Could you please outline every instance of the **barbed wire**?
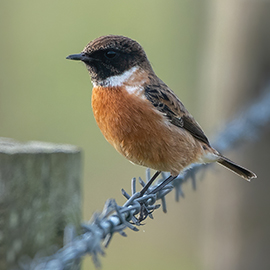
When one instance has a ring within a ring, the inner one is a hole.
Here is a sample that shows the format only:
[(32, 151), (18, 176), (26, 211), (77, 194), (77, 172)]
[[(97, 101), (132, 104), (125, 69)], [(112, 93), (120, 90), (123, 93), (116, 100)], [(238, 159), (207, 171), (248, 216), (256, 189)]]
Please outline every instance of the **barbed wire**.
[[(89, 223), (82, 224), (83, 232), (80, 236), (75, 236), (75, 228), (72, 226), (66, 226), (64, 236), (64, 247), (59, 250), (51, 256), (43, 258), (35, 258), (31, 260), (25, 257), (20, 261), (20, 269), (26, 270), (50, 270), (79, 269), (80, 257), (90, 254), (96, 267), (101, 267), (99, 255), (104, 255), (104, 248), (108, 247), (114, 233), (118, 233), (123, 236), (127, 236), (124, 230), (128, 228), (134, 231), (138, 231), (137, 227), (141, 224), (140, 222), (148, 217), (153, 218), (152, 213), (161, 206), (163, 211), (167, 211), (165, 196), (174, 189), (175, 191), (175, 198), (178, 202), (180, 196), (183, 196), (182, 185), (187, 181), (191, 180), (195, 190), (196, 186), (196, 181), (195, 174), (200, 170), (208, 165), (193, 164), (190, 169), (181, 174), (170, 184), (164, 187), (157, 193), (151, 193), (159, 183), (168, 177), (168, 173), (163, 173), (157, 183), (150, 187), (143, 196), (140, 196), (140, 192), (136, 192), (136, 180), (134, 177), (131, 182), (131, 196), (122, 188), (122, 193), (127, 200), (122, 206), (119, 206), (114, 199), (107, 200), (101, 213), (95, 213), (92, 217)], [(217, 135), (213, 145), (221, 152), (226, 151), (246, 141), (257, 141), (263, 133), (270, 122), (270, 83), (263, 93), (254, 104), (252, 104), (241, 113), (233, 120), (228, 123), (225, 128)], [(146, 172), (146, 181), (149, 181), (151, 177), (149, 168)], [(146, 183), (139, 177), (140, 186), (144, 187)], [(155, 204), (159, 199), (162, 204)]]

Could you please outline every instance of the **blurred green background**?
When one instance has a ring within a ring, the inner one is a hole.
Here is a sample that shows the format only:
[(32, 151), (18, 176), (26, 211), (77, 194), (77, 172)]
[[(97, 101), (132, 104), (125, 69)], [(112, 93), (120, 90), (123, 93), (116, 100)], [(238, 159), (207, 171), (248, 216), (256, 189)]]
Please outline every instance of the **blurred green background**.
[[(64, 59), (67, 55), (80, 52), (88, 42), (102, 35), (111, 34), (125, 35), (138, 41), (144, 48), (156, 72), (176, 93), (209, 135), (213, 134), (244, 105), (259, 94), (261, 87), (268, 76), (269, 50), (269, 7), (267, 1), (229, 1), (173, 0), (101, 1), (87, 0), (67, 1), (1, 0), (0, 5), (0, 29), (1, 33), (0, 52), (0, 116), (1, 136), (24, 141), (34, 140), (73, 144), (82, 148), (84, 157), (83, 200), (83, 219), (88, 220), (95, 210), (101, 210), (106, 199), (113, 197), (120, 204), (124, 202), (120, 192), (121, 187), (129, 191), (131, 177), (145, 176), (145, 169), (131, 164), (117, 153), (104, 139), (95, 122), (91, 108), (91, 82), (83, 63), (75, 63)], [(155, 220), (148, 220), (138, 233), (127, 231), (128, 239), (115, 235), (102, 261), (103, 269), (227, 269), (248, 269), (248, 251), (243, 252), (242, 236), (236, 237), (242, 225), (257, 212), (258, 206), (267, 204), (265, 212), (261, 211), (261, 222), (266, 220), (265, 214), (269, 209), (269, 200), (247, 206), (251, 213), (248, 217), (242, 215), (243, 195), (238, 195), (245, 193), (249, 196), (253, 187), (260, 198), (265, 187), (262, 164), (251, 155), (258, 147), (250, 145), (241, 148), (238, 154), (229, 152), (229, 157), (258, 172), (261, 182), (252, 186), (215, 165), (215, 171), (208, 170), (203, 183), (199, 183), (199, 191), (193, 192), (190, 184), (185, 187), (186, 198), (178, 204), (174, 202), (173, 195), (168, 196), (168, 212), (165, 216), (160, 210), (154, 214)], [(266, 260), (264, 266), (270, 266), (269, 256), (258, 255), (253, 262)], [(83, 269), (93, 269), (92, 263), (88, 257), (84, 263)], [(269, 251), (269, 244), (261, 246), (258, 240), (257, 251)], [(268, 147), (270, 141), (266, 138), (261, 151)], [(227, 209), (222, 208), (226, 200), (230, 202)], [(270, 239), (269, 235), (262, 234), (260, 239)], [(261, 231), (255, 223), (254, 232)]]

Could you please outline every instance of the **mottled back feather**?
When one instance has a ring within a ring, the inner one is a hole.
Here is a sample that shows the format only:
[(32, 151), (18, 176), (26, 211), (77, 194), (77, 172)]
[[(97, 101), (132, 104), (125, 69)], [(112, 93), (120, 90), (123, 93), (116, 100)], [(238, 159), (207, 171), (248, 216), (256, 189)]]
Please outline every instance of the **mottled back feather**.
[(186, 109), (183, 104), (173, 92), (165, 83), (160, 80), (156, 81), (156, 79), (152, 81), (150, 76), (150, 84), (145, 85), (144, 89), (145, 91), (144, 93), (146, 97), (158, 111), (162, 112), (168, 119), (172, 124), (180, 128), (182, 128), (190, 132), (192, 136), (210, 146), (209, 142), (207, 138), (199, 125), (190, 113)]

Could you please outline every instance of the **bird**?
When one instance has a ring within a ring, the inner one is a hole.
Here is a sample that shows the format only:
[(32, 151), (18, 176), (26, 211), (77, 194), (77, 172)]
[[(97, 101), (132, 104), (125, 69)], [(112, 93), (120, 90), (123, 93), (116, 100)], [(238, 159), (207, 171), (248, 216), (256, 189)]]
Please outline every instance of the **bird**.
[(116, 150), (133, 163), (154, 169), (156, 173), (142, 190), (141, 195), (145, 193), (149, 187), (162, 171), (169, 172), (170, 176), (161, 183), (153, 192), (157, 192), (174, 179), (182, 172), (188, 169), (194, 163), (203, 164), (217, 162), (248, 181), (257, 177), (253, 172), (237, 164), (224, 156), (211, 146), (208, 139), (200, 126), (173, 91), (156, 75), (143, 48), (136, 40), (120, 35), (106, 35), (97, 38), (88, 43), (81, 53), (69, 55), (66, 59), (81, 61), (85, 64), (90, 75), (93, 86), (92, 93), (92, 107), (94, 116), (98, 126), (106, 139)]

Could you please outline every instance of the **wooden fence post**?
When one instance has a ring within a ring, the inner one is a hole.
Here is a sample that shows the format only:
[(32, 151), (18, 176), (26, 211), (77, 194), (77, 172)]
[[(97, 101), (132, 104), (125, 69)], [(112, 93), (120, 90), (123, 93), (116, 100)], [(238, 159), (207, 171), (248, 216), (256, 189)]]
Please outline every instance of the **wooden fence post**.
[[(233, 153), (229, 153), (228, 157), (240, 164), (256, 172), (259, 177), (248, 186), (244, 181), (240, 181), (230, 173), (225, 171), (215, 179), (217, 175), (210, 177), (204, 185), (204, 195), (201, 201), (203, 208), (201, 212), (202, 222), (199, 230), (201, 235), (201, 253), (202, 269), (213, 270), (237, 270), (270, 269), (270, 220), (269, 211), (270, 199), (269, 194), (270, 186), (268, 165), (270, 146), (270, 138), (267, 134), (269, 128), (266, 123), (265, 134), (257, 138), (257, 143), (251, 146), (248, 141), (243, 140), (243, 147)], [(207, 123), (216, 123), (218, 127), (222, 119), (231, 118), (235, 112), (241, 113), (242, 109), (251, 106), (256, 98), (267, 89), (270, 77), (270, 8), (269, 1), (213, 1), (208, 1), (209, 6), (208, 23), (208, 31), (203, 64), (200, 102), (204, 108), (206, 103), (211, 105), (212, 110), (202, 109)], [(255, 132), (247, 131), (255, 138)], [(242, 114), (244, 123), (246, 117)], [(232, 181), (228, 178), (234, 178)]]
[(59, 145), (41, 142), (34, 142), (20, 143), (10, 139), (0, 138), (0, 269), (16, 269), (18, 266), (18, 262), (23, 255), (33, 257), (39, 252), (46, 252), (53, 246), (61, 247), (63, 242), (63, 230), (67, 224), (73, 224), (78, 228), (81, 221), (81, 194), (80, 190), (81, 174), (81, 152), (77, 147), (69, 145)]

